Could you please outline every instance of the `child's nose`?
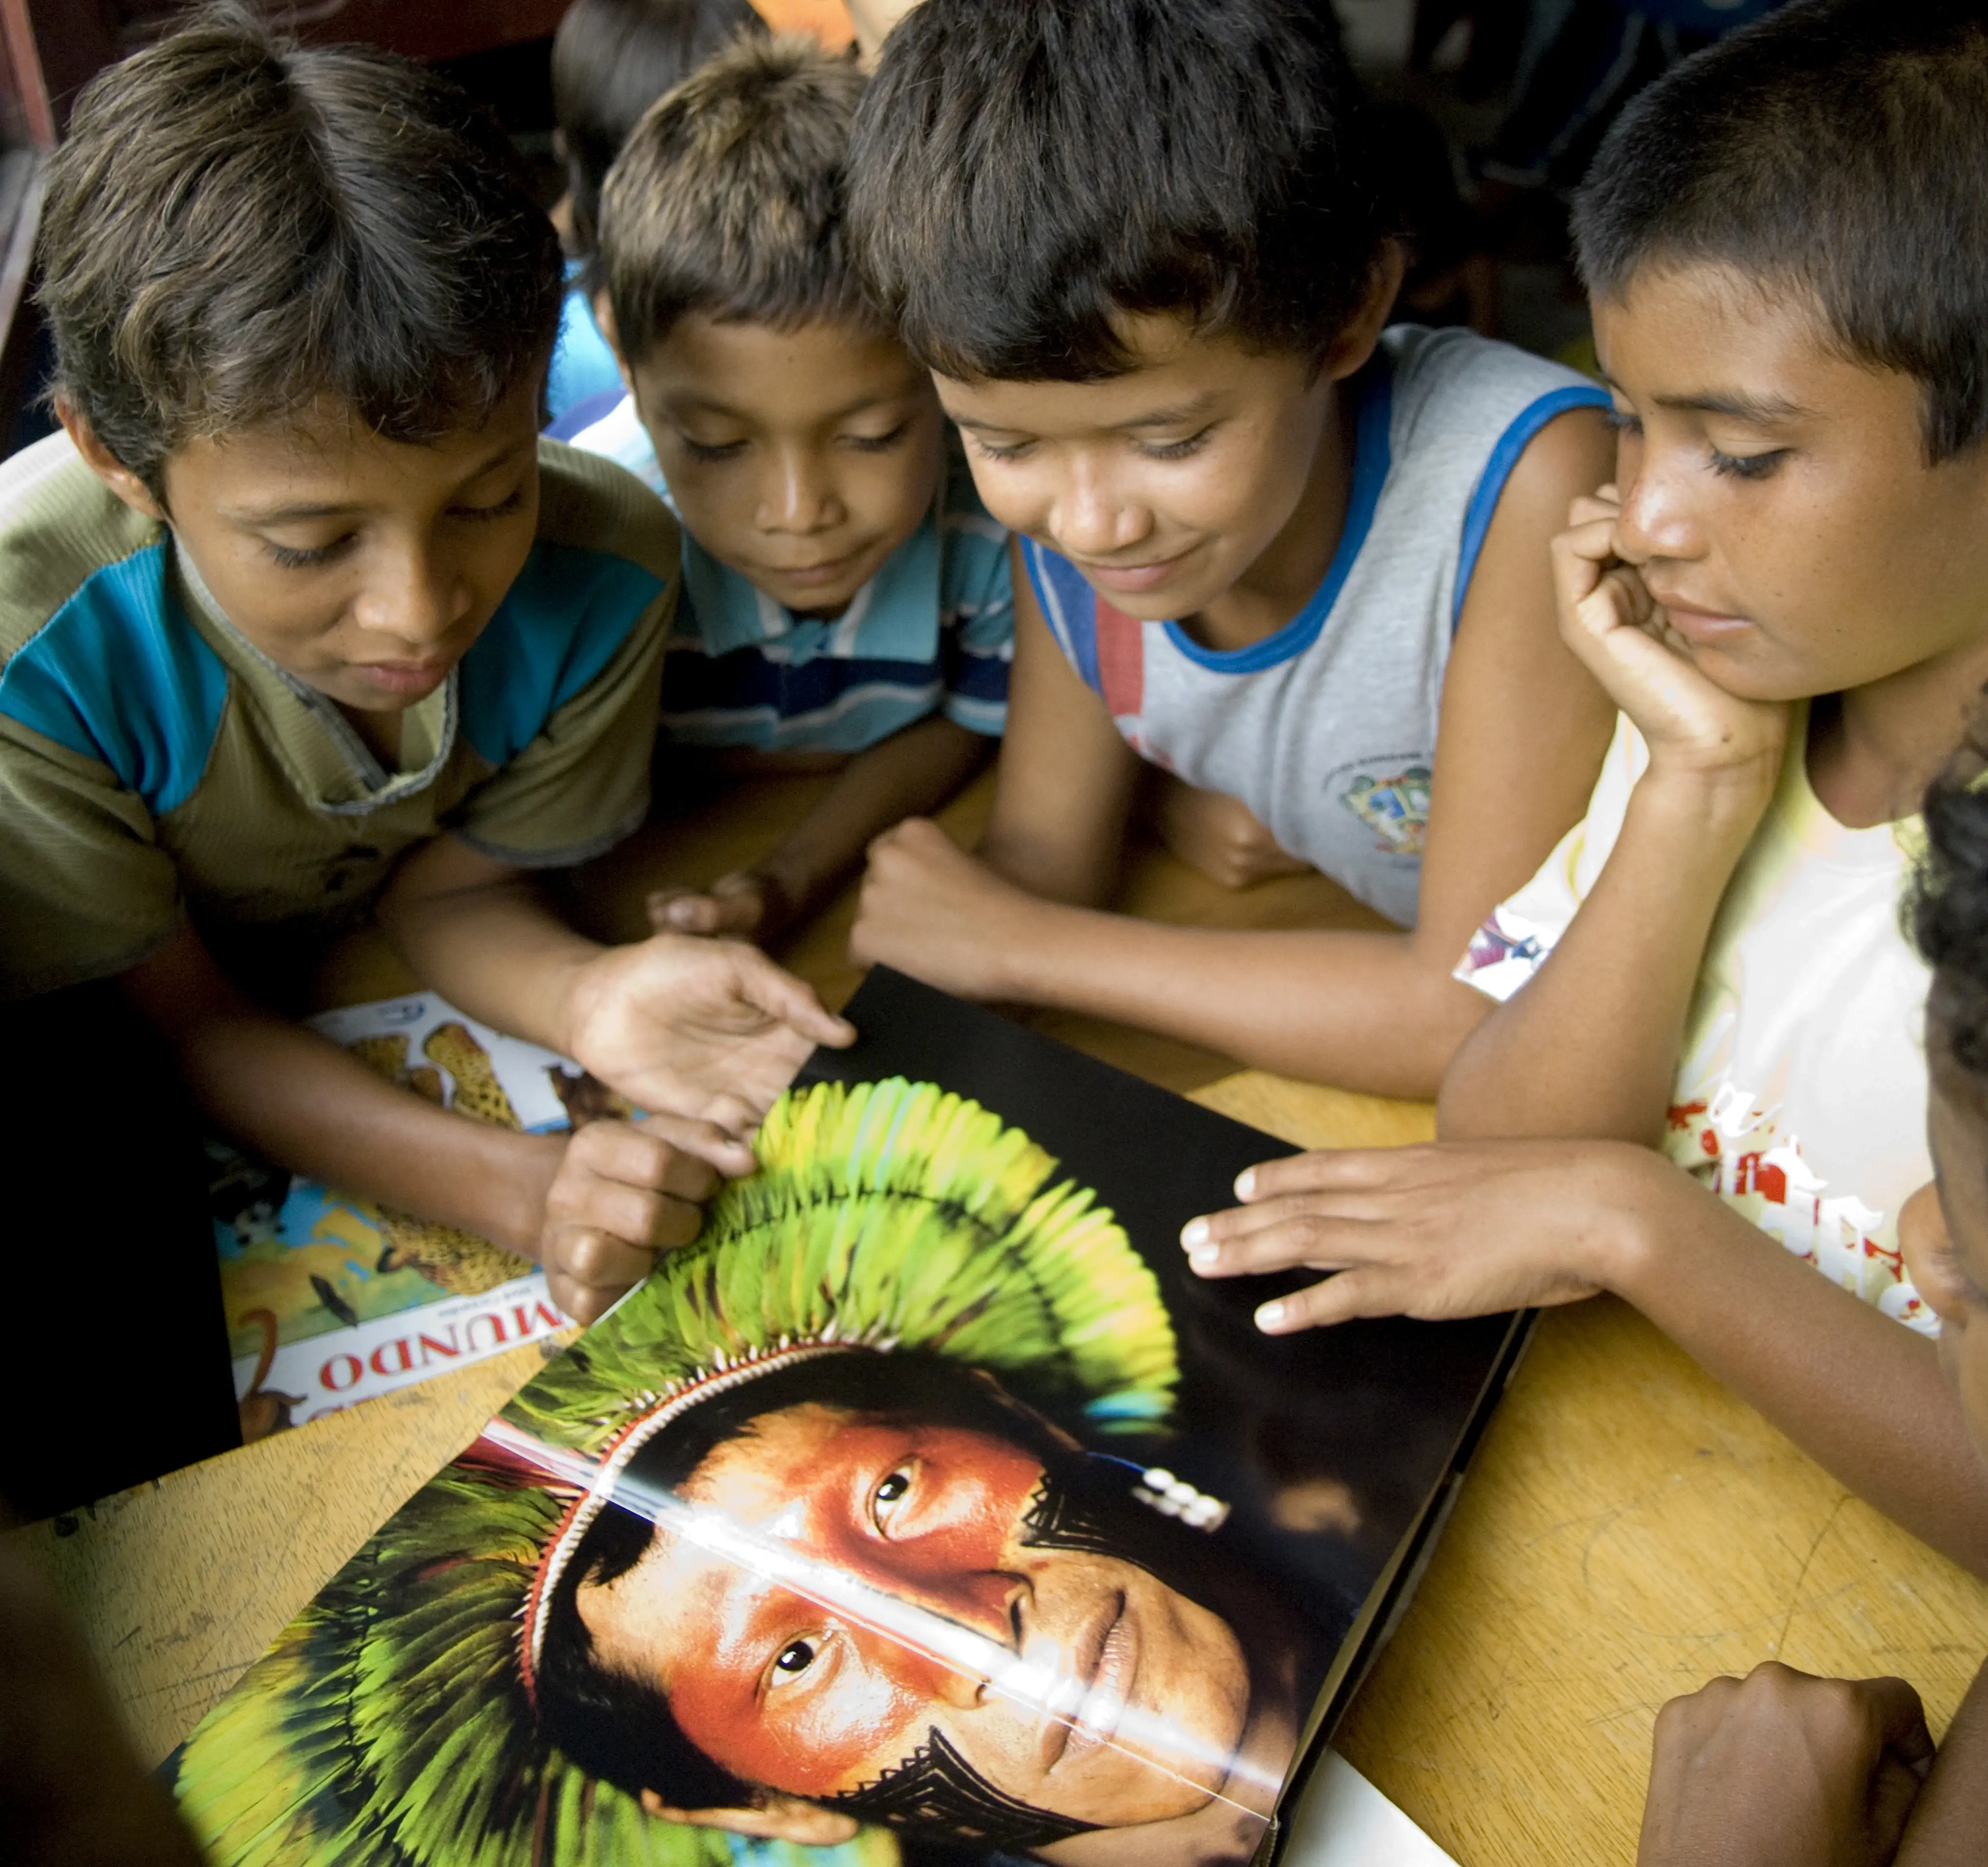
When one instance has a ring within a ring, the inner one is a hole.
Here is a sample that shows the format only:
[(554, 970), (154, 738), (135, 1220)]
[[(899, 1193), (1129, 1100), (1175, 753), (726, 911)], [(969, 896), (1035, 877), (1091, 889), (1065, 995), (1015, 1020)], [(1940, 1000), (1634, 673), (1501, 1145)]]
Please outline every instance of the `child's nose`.
[(832, 477), (813, 458), (797, 455), (776, 462), (771, 480), (762, 488), (759, 523), (764, 529), (776, 531), (809, 532), (823, 529), (839, 522), (842, 514)]
[(1139, 543), (1151, 527), (1144, 511), (1121, 497), (1107, 476), (1080, 471), (1073, 474), (1053, 506), (1047, 529), (1059, 546), (1077, 557), (1104, 556)]
[(431, 553), (411, 553), (384, 563), (362, 596), (359, 607), (361, 622), (369, 630), (391, 637), (411, 648), (429, 648), (445, 639), (459, 623), (468, 605), (470, 592), (451, 567)]
[(1696, 519), (1682, 491), (1672, 476), (1655, 470), (1646, 462), (1633, 476), (1624, 476), (1621, 502), (1615, 527), (1615, 546), (1619, 556), (1638, 565), (1655, 558), (1689, 559), (1699, 555), (1702, 545)]

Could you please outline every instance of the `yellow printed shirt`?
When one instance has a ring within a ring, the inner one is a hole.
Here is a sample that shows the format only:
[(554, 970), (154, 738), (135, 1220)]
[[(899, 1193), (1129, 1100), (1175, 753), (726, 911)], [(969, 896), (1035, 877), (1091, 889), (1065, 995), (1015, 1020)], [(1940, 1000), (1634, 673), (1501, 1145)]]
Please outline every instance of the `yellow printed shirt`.
[[(1805, 709), (1797, 715), (1776, 794), (1730, 880), (1711, 932), (1687, 1018), (1665, 1148), (1669, 1157), (1794, 1253), (1884, 1313), (1935, 1334), (1938, 1322), (1904, 1276), (1895, 1233), (1899, 1208), (1932, 1174), (1924, 1131), (1928, 1077), (1921, 1029), (1930, 974), (1902, 932), (1899, 901), (1920, 834), (1918, 818), (1863, 830), (1847, 829), (1829, 814), (1807, 782)], [(1455, 975), (1495, 999), (1507, 1000), (1537, 972), (1592, 888), (1620, 834), (1631, 790), (1648, 763), (1648, 745), (1626, 717), (1621, 718), (1587, 813), (1526, 885), (1493, 912)]]
[(401, 856), (443, 832), (519, 869), (565, 866), (605, 850), (644, 817), (662, 658), (673, 616), (680, 546), (674, 521), (636, 480), (603, 461), (542, 441), (540, 519), (533, 550), (489, 624), (443, 686), (406, 712), (399, 769), (384, 769), (329, 698), (269, 662), (221, 614), (167, 528), (124, 507), (57, 435), (0, 465), (0, 993), (20, 996), (121, 972), (167, 942), (188, 915), (225, 959), (256, 966), (363, 921)]

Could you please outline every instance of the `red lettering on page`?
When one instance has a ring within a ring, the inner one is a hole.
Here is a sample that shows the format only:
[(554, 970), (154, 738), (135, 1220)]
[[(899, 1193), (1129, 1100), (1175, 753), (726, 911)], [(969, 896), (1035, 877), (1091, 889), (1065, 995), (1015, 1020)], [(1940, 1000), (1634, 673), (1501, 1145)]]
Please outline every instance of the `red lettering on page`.
[(483, 1346), (492, 1348), (507, 1344), (510, 1338), (505, 1328), (504, 1319), (500, 1314), (493, 1312), (479, 1314), (470, 1318), (465, 1326), (465, 1338), (468, 1347), (472, 1351), (478, 1349), (477, 1331), (479, 1324), (488, 1324), (491, 1333), (490, 1341)]
[(458, 1358), (462, 1352), (461, 1344), (456, 1339), (456, 1331), (454, 1325), (450, 1325), (448, 1332), (449, 1340), (444, 1341), (423, 1332), (418, 1336), (418, 1348), (423, 1367), (429, 1366), (432, 1357), (438, 1356), (450, 1360)]
[[(343, 1354), (330, 1358), (320, 1370), (320, 1385), (330, 1392), (341, 1392), (349, 1390), (363, 1379), (366, 1371), (364, 1365), (357, 1358), (349, 1354)], [(336, 1377), (334, 1370), (350, 1369), (343, 1379)]]

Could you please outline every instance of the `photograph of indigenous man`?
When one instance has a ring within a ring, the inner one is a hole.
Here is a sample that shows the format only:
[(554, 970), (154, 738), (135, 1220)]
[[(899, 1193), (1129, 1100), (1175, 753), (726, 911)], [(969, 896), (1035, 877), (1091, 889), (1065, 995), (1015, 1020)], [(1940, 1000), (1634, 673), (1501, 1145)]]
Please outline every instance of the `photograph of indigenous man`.
[(754, 1142), (760, 1171), (722, 1189), (701, 1233), (526, 1386), (479, 1439), (383, 1526), (188, 1741), (174, 1777), (181, 1811), (215, 1867), (876, 1867), (1030, 1854), (1062, 1867), (1216, 1867), (1253, 1855), (1327, 1669), (1332, 1642), (1300, 1591), (1259, 1579), (1236, 1557), (1229, 1506), (1156, 1470), (1172, 1445), (1182, 1375), (1178, 1340), (1158, 1279), (1112, 1211), (1024, 1131), (965, 1096), (896, 1076), (795, 1088), (774, 1105)]
[[(1247, 1860), (1293, 1757), (1303, 1713), (1299, 1676), (1317, 1678), (1317, 1633), (1266, 1588), (1214, 1554), (1205, 1534), (1134, 1500), (1140, 1469), (1093, 1455), (982, 1372), (930, 1356), (852, 1349), (773, 1358), (766, 1372), (674, 1417), (622, 1463), (612, 1495), (561, 1554), (559, 1578), (527, 1619), (539, 1713), (566, 1757), (668, 1819), (802, 1842), (841, 1842), (873, 1820), (919, 1841), (1036, 1855), (1080, 1867)], [(790, 1555), (832, 1572), (795, 1585), (650, 1520), (665, 1496), (779, 1537)], [(837, 1601), (833, 1575), (856, 1577), (881, 1600)]]

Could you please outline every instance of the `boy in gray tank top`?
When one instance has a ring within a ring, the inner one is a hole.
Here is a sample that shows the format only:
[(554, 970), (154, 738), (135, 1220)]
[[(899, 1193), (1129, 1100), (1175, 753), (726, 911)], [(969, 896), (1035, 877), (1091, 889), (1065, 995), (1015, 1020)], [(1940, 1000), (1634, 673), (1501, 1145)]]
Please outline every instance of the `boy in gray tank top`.
[[(915, 820), (873, 844), (853, 949), (962, 995), (1056, 1006), (1142, 1026), (1280, 1070), (1387, 1094), (1432, 1095), (1452, 1053), (1483, 1013), (1449, 976), (1456, 949), (1581, 816), (1610, 730), (1607, 700), (1559, 640), (1547, 546), (1568, 511), (1613, 465), (1601, 391), (1565, 370), (1466, 333), (1383, 328), (1403, 266), (1364, 153), (1361, 98), (1328, 20), (1280, 0), (925, 0), (889, 39), (852, 141), (850, 222), (860, 262), (962, 431), (983, 502), (1017, 534), (1016, 655), (995, 810), (975, 857)], [(1399, 930), (1259, 932), (1161, 926), (1100, 911), (1114, 888), (1140, 760), (1242, 806), (1293, 855), (1321, 870)]]

